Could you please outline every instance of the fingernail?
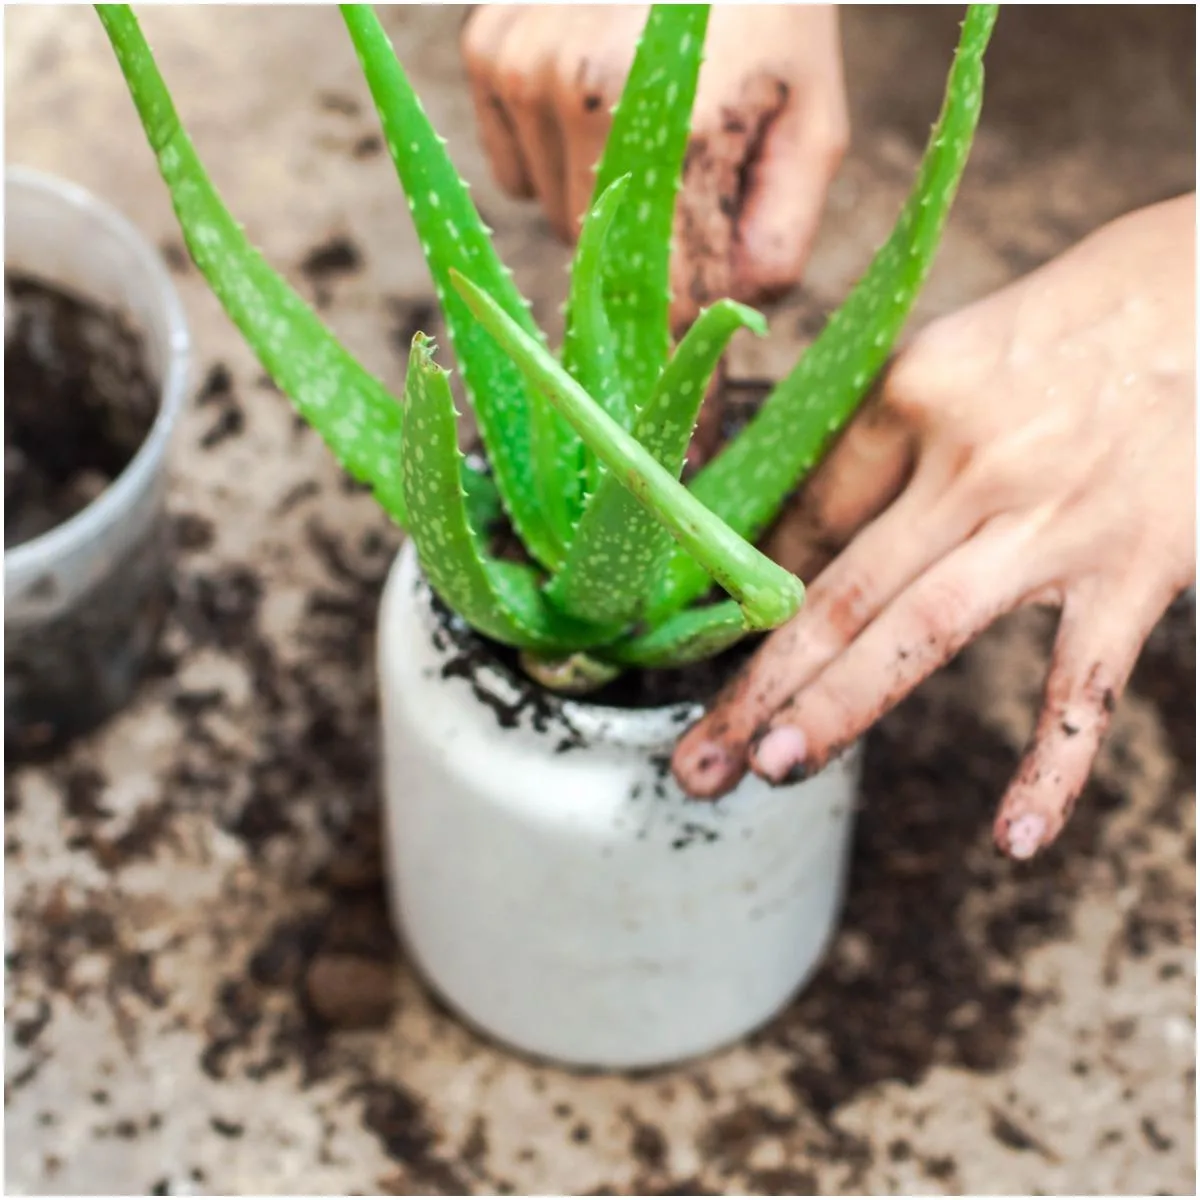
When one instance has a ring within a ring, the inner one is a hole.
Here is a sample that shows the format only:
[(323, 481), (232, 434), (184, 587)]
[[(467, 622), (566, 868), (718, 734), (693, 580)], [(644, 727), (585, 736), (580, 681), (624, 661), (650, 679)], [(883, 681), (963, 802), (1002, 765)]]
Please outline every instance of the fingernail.
[(798, 761), (781, 777), (773, 781), (778, 785), (793, 785), (806, 781), (811, 775), (811, 766), (806, 761)]
[(755, 762), (759, 772), (773, 782), (780, 782), (806, 757), (807, 743), (804, 733), (793, 726), (780, 726), (767, 733), (757, 745), (754, 752)]
[(1011, 857), (1020, 860), (1026, 860), (1032, 857), (1040, 847), (1047, 827), (1045, 818), (1037, 814), (1025, 814), (1010, 823), (1008, 829), (1008, 850)]
[(685, 775), (688, 785), (703, 791), (721, 782), (729, 770), (730, 760), (728, 754), (720, 744), (712, 741), (705, 741), (690, 750), (685, 759), (680, 762), (681, 774)]

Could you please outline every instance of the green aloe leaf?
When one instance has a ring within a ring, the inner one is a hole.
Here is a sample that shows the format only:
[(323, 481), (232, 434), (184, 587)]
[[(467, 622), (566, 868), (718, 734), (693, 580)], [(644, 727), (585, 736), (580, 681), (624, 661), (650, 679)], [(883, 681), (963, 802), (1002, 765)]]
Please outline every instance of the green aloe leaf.
[[(634, 408), (647, 396), (667, 358), (670, 344), (669, 315), (669, 262), (675, 201), (680, 181), (708, 17), (708, 5), (659, 4), (651, 7), (597, 170), (594, 198), (600, 199), (616, 180), (628, 174), (631, 180), (623, 202), (608, 232), (604, 269), (604, 295), (626, 394)], [(576, 319), (574, 308), (567, 309), (568, 331)]]
[(630, 433), (617, 424), (571, 377), (545, 347), (518, 326), (487, 293), (456, 273), (453, 280), (475, 315), (526, 374), (531, 384), (552, 400), (589, 447), (655, 517), (740, 605), (752, 628), (770, 628), (783, 623), (797, 611), (803, 599), (803, 584), (754, 548), (694, 498)]
[(666, 669), (680, 667), (715, 656), (738, 642), (751, 630), (739, 605), (733, 601), (724, 601), (705, 607), (686, 610), (673, 615), (648, 632), (619, 642), (602, 650), (604, 659), (628, 667), (648, 669)]
[(531, 427), (530, 432), (534, 479), (540, 512), (550, 536), (538, 560), (550, 571), (559, 569), (565, 559), (581, 509), (585, 464), (580, 440), (548, 401), (537, 392), (531, 395)]
[[(539, 488), (538, 472), (554, 462), (553, 441), (544, 436), (548, 424), (562, 422), (539, 397), (530, 396), (519, 371), (474, 320), (448, 281), (452, 268), (479, 279), (515, 323), (531, 336), (542, 339), (524, 300), (493, 246), (486, 226), (407, 78), (374, 11), (367, 5), (342, 5), (342, 12), (380, 118), (386, 143), (407, 200), (446, 323), (464, 385), (473, 408), (498, 489), (515, 530), (532, 556), (551, 569), (561, 562), (564, 549), (556, 505), (545, 508), (549, 488)], [(546, 407), (536, 440), (532, 431), (537, 405)], [(535, 458), (535, 441), (543, 453)]]
[[(169, 92), (132, 10), (126, 5), (96, 5), (96, 11), (109, 38), (170, 196), (183, 234), (193, 258), (225, 310), (275, 382), (329, 446), (337, 459), (355, 478), (370, 485), (382, 506), (401, 525), (406, 519), (400, 472), (401, 407), (398, 401), (344, 349), (324, 323), (251, 244), (218, 195), (179, 120)], [(488, 479), (471, 471), (464, 480), (474, 501), (486, 510), (495, 491)]]
[[(790, 494), (853, 415), (888, 356), (930, 268), (969, 152), (982, 105), (984, 53), (997, 15), (997, 5), (971, 5), (967, 13), (940, 114), (924, 155), (917, 181), (890, 236), (856, 287), (789, 375), (772, 392), (751, 424), (691, 481), (694, 495), (751, 541), (762, 533)], [(654, 618), (679, 610), (708, 589), (703, 566), (677, 551), (649, 610)]]
[[(671, 545), (669, 534), (616, 475), (606, 474), (589, 500), (564, 565), (547, 586), (547, 595), (555, 606), (578, 617), (599, 622), (627, 623), (638, 617)], [(730, 300), (722, 300), (699, 315), (659, 378), (653, 392), (634, 420), (633, 436), (673, 478), (679, 478), (708, 381), (733, 334), (743, 326), (765, 336), (768, 326), (761, 314)]]
[(475, 629), (504, 644), (538, 651), (561, 652), (592, 644), (597, 632), (553, 613), (543, 599), (534, 569), (488, 559), (469, 523), (461, 481), (461, 457), (457, 441), (456, 415), (448, 374), (433, 361), (434, 345), (420, 332), (414, 338), (407, 371), (401, 468), (410, 529), (425, 575), (440, 598)]
[[(566, 329), (562, 355), (563, 365), (573, 378), (625, 428), (631, 425), (631, 408), (622, 376), (617, 367), (616, 348), (603, 297), (603, 253), (609, 229), (628, 188), (631, 176), (625, 175), (615, 180), (599, 197), (585, 215), (577, 248), (571, 266), (571, 279), (567, 311), (572, 315)], [(602, 464), (579, 442), (580, 457), (584, 463), (583, 473), (589, 493), (598, 486)]]

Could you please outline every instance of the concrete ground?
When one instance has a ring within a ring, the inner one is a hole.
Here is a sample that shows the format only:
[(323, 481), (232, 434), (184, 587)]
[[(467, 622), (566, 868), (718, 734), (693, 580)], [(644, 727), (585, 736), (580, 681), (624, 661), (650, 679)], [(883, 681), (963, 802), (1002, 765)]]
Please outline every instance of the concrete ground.
[[(383, 916), (374, 848), (372, 610), (396, 537), (272, 390), (194, 271), (178, 260), (175, 274), (195, 331), (198, 394), (181, 435), (172, 504), (182, 542), (177, 603), (158, 672), (132, 710), (49, 766), (6, 773), (6, 1174), (9, 1193), (632, 1194), (1008, 1193), (1194, 1194), (1194, 621), (1186, 614), (1160, 629), (1117, 718), (1094, 781), (1059, 849), (1029, 867), (999, 861), (988, 845), (989, 810), (1031, 724), (1050, 626), (1038, 614), (1005, 621), (873, 734), (848, 913), (826, 968), (788, 1013), (748, 1043), (702, 1063), (642, 1077), (582, 1077), (526, 1064), (478, 1040), (432, 1003), (395, 952)], [(402, 344), (430, 298), (425, 276), (341, 22), (328, 8), (147, 9), (144, 22), (189, 126), (235, 214), (372, 368), (398, 385)], [(1029, 269), (1117, 212), (1194, 187), (1194, 10), (1014, 7), (1000, 14), (979, 141), (921, 316), (959, 304)], [(773, 339), (737, 356), (742, 373), (782, 371), (888, 229), (932, 118), (955, 31), (955, 9), (847, 9), (844, 25), (855, 134), (803, 292), (773, 313)], [(90, 8), (6, 8), (7, 159), (57, 172), (114, 201), (176, 260), (179, 237), (107, 45)], [(475, 144), (454, 41), (462, 10), (406, 6), (385, 19), (539, 315), (551, 318), (563, 291), (562, 258), (533, 209), (503, 201), (488, 182)], [(374, 1004), (373, 1028), (347, 1031), (346, 959)]]

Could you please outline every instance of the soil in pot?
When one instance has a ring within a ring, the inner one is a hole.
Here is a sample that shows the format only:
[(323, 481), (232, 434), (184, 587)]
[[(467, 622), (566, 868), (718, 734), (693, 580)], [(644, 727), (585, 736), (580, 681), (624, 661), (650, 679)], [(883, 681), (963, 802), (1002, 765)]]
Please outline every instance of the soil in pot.
[[(627, 670), (610, 683), (577, 697), (566, 697), (591, 705), (632, 710), (652, 709), (683, 704), (707, 704), (747, 661), (761, 642), (762, 637), (749, 637), (716, 657), (675, 669)], [(557, 697), (530, 679), (520, 666), (518, 654), (510, 648), (475, 635), (463, 641), (463, 655), (451, 665), (472, 677), (476, 669), (498, 660), (506, 667), (530, 704), (540, 696), (550, 703), (560, 702)]]
[[(633, 710), (651, 709), (690, 703), (707, 704), (744, 664), (763, 641), (762, 635), (752, 635), (717, 656), (675, 669), (627, 670), (605, 686), (575, 697), (557, 695), (531, 679), (522, 667), (519, 652), (475, 632), (454, 616), (435, 593), (429, 599), (440, 619), (439, 627), (455, 638), (456, 655), (443, 669), (443, 673), (470, 679), (478, 697), (494, 709), (504, 725), (516, 725), (516, 713), (528, 707), (532, 711), (558, 706), (567, 698), (593, 705)], [(480, 672), (498, 663), (505, 668), (519, 695), (511, 704), (502, 703), (475, 682)], [(523, 552), (506, 524), (493, 535), (493, 545), (514, 545)], [(496, 705), (511, 711), (500, 712)]]
[[(159, 389), (148, 366), (142, 337), (123, 315), (20, 273), (5, 271), (5, 551), (45, 534), (75, 516), (101, 495), (130, 463), (149, 433), (158, 411)], [(73, 734), (92, 727), (127, 699), (140, 662), (156, 639), (167, 605), (166, 550), (161, 522), (153, 521), (121, 553), (91, 590), (48, 621), (10, 627), (5, 656), (6, 750), (18, 756), (52, 748)], [(59, 583), (50, 572), (35, 584), (50, 606)]]

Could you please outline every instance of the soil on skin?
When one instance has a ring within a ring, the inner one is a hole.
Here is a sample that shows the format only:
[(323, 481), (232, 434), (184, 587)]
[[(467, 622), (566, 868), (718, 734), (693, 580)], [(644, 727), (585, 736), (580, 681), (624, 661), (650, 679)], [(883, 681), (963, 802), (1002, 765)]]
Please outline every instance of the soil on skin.
[(119, 315), (11, 270), (5, 274), (5, 493), (4, 544), (6, 549), (39, 536), (72, 517), (100, 495), (129, 463), (149, 433), (157, 412), (157, 391), (146, 365), (141, 336)]
[[(9, 271), (5, 277), (5, 550), (44, 534), (77, 514), (110, 486), (142, 446), (157, 414), (158, 392), (146, 363), (141, 337), (122, 315)], [(164, 522), (151, 522), (84, 596), (46, 621), (5, 621), (5, 746), (16, 759), (52, 752), (74, 736), (95, 727), (129, 700), (152, 652), (168, 606), (168, 539)], [(53, 603), (59, 584), (52, 573), (32, 585), (40, 598)]]

